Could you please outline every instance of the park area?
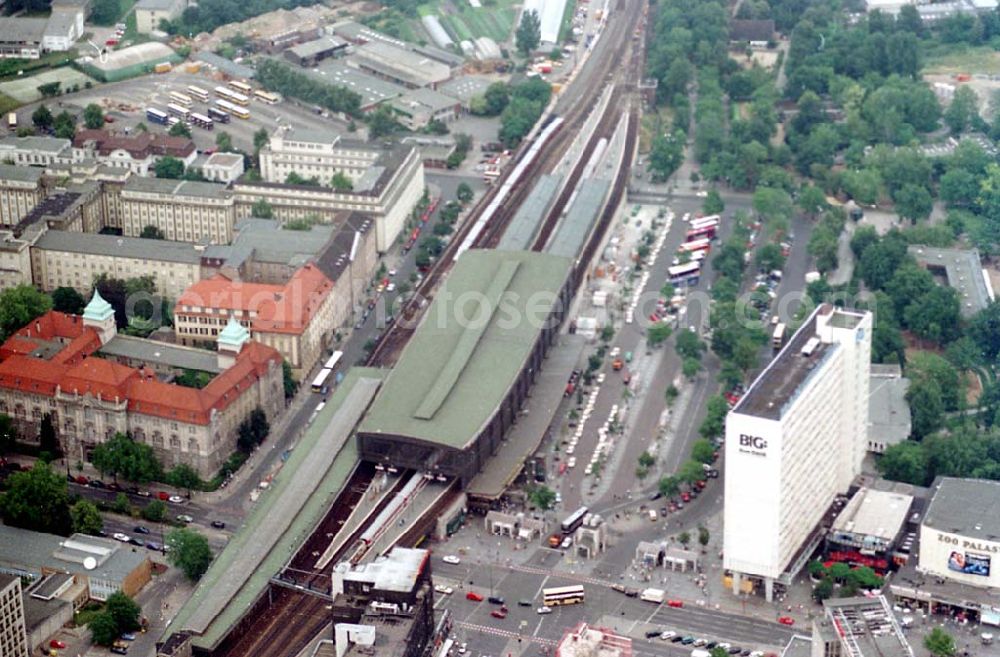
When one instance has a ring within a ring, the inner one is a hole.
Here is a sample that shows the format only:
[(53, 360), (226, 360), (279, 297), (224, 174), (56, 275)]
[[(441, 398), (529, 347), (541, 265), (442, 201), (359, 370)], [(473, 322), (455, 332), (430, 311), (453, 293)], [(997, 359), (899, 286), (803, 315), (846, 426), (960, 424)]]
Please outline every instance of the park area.
[(20, 104), (26, 104), (40, 100), (43, 96), (38, 87), (54, 83), (60, 83), (59, 90), (64, 93), (69, 91), (83, 89), (88, 84), (95, 84), (94, 80), (79, 71), (69, 67), (62, 67), (57, 69), (51, 69), (33, 76), (10, 79), (0, 83), (0, 94), (13, 99)]

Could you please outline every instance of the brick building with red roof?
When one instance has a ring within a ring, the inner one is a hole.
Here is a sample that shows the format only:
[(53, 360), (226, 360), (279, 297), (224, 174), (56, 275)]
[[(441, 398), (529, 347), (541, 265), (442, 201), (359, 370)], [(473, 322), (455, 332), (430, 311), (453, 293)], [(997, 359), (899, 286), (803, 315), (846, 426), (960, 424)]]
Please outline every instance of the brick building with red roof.
[[(12, 417), (25, 437), (37, 437), (42, 417), (51, 414), (63, 450), (70, 459), (88, 461), (93, 448), (118, 433), (128, 433), (137, 441), (151, 446), (166, 469), (182, 462), (192, 466), (204, 477), (212, 476), (235, 448), (239, 424), (258, 406), (272, 419), (283, 406), (282, 356), (273, 348), (250, 340), (250, 331), (232, 321), (216, 336), (217, 353), (117, 335), (112, 307), (96, 293), (81, 317), (50, 311), (19, 330), (0, 346), (0, 411)], [(214, 377), (201, 389), (171, 383), (175, 377), (188, 370), (209, 372)]]
[(232, 317), (249, 331), (252, 339), (272, 347), (281, 353), (298, 376), (308, 371), (320, 356), (334, 328), (343, 322), (347, 311), (345, 295), (334, 295), (334, 283), (314, 264), (307, 264), (299, 269), (285, 285), (250, 283), (231, 279), (221, 274), (200, 281), (189, 287), (178, 300), (174, 309), (175, 332), (182, 345), (195, 345), (213, 342)]

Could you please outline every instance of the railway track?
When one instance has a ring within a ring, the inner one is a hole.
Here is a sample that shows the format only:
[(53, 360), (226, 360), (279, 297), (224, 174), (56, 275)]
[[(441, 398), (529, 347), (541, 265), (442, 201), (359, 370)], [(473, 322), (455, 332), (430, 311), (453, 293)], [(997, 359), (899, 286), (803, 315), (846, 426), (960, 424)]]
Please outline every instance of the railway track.
[[(628, 55), (635, 46), (630, 36), (639, 24), (645, 2), (617, 0), (618, 11), (613, 14), (601, 38), (614, 40), (616, 47), (598, 61), (596, 71), (585, 70), (592, 86), (587, 93), (567, 92), (581, 99), (572, 103), (563, 117), (564, 123), (525, 172), (522, 179), (531, 182), (544, 172), (551, 171), (568, 149), (586, 120), (590, 106), (585, 97), (597, 98), (606, 84), (615, 84), (623, 61), (636, 61)], [(478, 217), (499, 194), (505, 180), (516, 164), (513, 160), (504, 177), (479, 201), (415, 291), (413, 299), (401, 310), (399, 318), (382, 335), (368, 357), (365, 365), (383, 367), (393, 364), (416, 328), (420, 313), (432, 299), (443, 276), (450, 270), (459, 249), (475, 225)], [(532, 184), (521, 184), (514, 187), (500, 209), (492, 216), (474, 242), (473, 248), (494, 248), (517, 210), (531, 191)], [(615, 120), (607, 120), (608, 115), (618, 116), (613, 101), (600, 124), (609, 133)], [(605, 135), (596, 130), (585, 147), (587, 155), (580, 160), (584, 163), (600, 138)], [(523, 143), (518, 150), (517, 162), (528, 150), (531, 144)], [(625, 83), (634, 89), (637, 79), (629, 71)], [(571, 176), (566, 185), (571, 190), (579, 181)], [(583, 170), (578, 165), (573, 172), (577, 175)], [(558, 203), (554, 207), (561, 212), (563, 206)], [(553, 225), (546, 228), (550, 234), (553, 229)], [(566, 199), (561, 196), (560, 201), (564, 204)]]

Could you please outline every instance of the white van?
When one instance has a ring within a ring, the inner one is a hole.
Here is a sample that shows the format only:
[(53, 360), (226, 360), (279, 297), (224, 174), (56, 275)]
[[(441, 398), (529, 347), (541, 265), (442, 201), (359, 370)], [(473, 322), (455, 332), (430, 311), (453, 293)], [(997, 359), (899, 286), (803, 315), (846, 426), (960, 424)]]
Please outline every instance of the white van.
[(658, 517), (657, 511), (654, 509), (649, 509), (648, 513), (650, 521), (654, 521), (653, 522), (657, 521)]

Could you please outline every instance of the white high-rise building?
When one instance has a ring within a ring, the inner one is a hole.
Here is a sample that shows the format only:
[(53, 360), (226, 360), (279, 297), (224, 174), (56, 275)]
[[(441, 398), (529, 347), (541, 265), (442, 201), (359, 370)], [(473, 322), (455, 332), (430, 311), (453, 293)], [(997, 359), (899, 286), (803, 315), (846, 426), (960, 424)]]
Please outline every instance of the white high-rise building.
[(724, 567), (732, 573), (734, 592), (746, 591), (750, 581), (763, 584), (768, 601), (772, 598), (774, 581), (787, 584), (803, 565), (822, 538), (817, 526), (837, 495), (845, 493), (853, 479), (860, 473), (867, 442), (868, 399), (872, 314), (838, 309), (826, 303), (817, 308), (751, 386), (727, 418), (725, 448)]

